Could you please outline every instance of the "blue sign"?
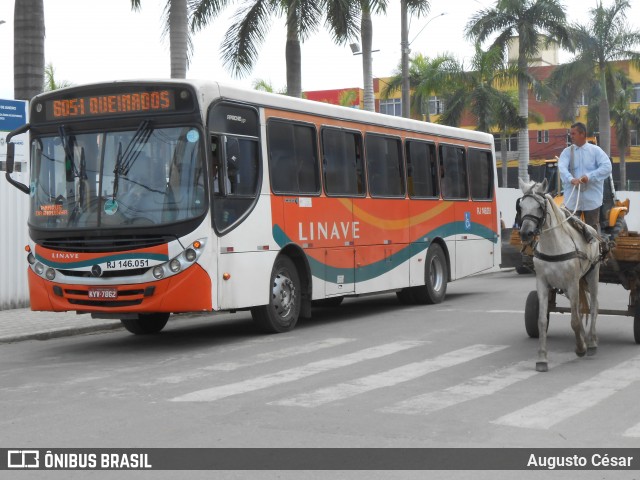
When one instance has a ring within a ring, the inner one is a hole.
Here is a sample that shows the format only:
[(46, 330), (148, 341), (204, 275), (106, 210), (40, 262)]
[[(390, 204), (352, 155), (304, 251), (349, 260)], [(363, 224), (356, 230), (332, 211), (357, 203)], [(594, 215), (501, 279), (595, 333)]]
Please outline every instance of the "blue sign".
[(27, 102), (23, 101), (0, 99), (0, 131), (11, 131), (24, 125), (27, 123), (26, 110), (27, 106)]
[(465, 230), (470, 231), (472, 226), (471, 221), (471, 216), (470, 212), (464, 212), (464, 226)]

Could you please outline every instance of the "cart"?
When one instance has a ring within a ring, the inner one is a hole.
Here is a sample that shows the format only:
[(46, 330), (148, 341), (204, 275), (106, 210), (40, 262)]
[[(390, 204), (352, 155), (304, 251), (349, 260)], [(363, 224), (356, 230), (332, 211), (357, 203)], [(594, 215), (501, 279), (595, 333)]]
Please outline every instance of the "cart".
[[(611, 252), (607, 261), (600, 266), (599, 282), (603, 283), (620, 284), (624, 289), (629, 291), (629, 298), (627, 310), (619, 310), (599, 309), (598, 314), (630, 316), (634, 318), (634, 338), (636, 343), (640, 345), (640, 234), (636, 232), (629, 232), (616, 238), (616, 246)], [(539, 308), (537, 291), (533, 291), (528, 294), (525, 306), (525, 328), (528, 335), (533, 338), (538, 338), (539, 334), (538, 325), (538, 318)], [(547, 320), (549, 320), (549, 313), (571, 313), (571, 308), (557, 306), (557, 295), (563, 293), (556, 290), (550, 290), (548, 308)], [(586, 307), (582, 313), (589, 312)]]

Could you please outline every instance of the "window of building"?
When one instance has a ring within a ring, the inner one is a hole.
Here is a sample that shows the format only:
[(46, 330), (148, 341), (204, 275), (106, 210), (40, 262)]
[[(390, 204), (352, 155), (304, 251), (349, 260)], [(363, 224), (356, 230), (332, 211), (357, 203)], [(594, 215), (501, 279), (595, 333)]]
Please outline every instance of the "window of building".
[(639, 138), (638, 131), (636, 130), (632, 130), (630, 133), (630, 146), (640, 146), (639, 142)]
[(407, 178), (409, 194), (411, 198), (433, 198), (439, 196), (439, 188), (436, 149), (435, 145), (431, 143), (416, 141), (406, 141), (407, 170)]
[(370, 196), (377, 197), (404, 197), (405, 193), (404, 182), (404, 171), (403, 167), (401, 143), (401, 139), (372, 134), (368, 134), (365, 139), (367, 171)]
[(323, 128), (322, 133), (322, 159), (325, 190), (328, 195), (336, 195), (359, 196), (364, 195), (365, 191), (363, 158), (362, 153), (362, 137), (360, 132), (356, 132), (333, 128)]
[(484, 150), (469, 149), (468, 155), (469, 159), (469, 173), (471, 192), (471, 196), (473, 200), (488, 200), (493, 198), (493, 168), (491, 152)]
[(467, 174), (467, 169), (465, 155), (465, 151), (463, 147), (441, 144), (439, 147), (441, 186), (443, 198), (448, 199), (464, 199), (468, 198)]
[(631, 98), (631, 102), (634, 103), (640, 103), (640, 84), (634, 84), (632, 93)]
[(438, 98), (437, 96), (431, 96), (429, 99), (429, 114), (432, 115), (442, 114), (444, 110), (445, 106), (445, 104), (443, 100)]
[(319, 165), (317, 151), (316, 131), (314, 126), (280, 120), (270, 119), (267, 125), (270, 176), (272, 189), (276, 193), (299, 194), (316, 194), (320, 192)]
[(537, 143), (549, 143), (549, 131), (547, 130), (542, 130), (544, 131), (539, 130), (538, 132), (537, 130)]
[(579, 96), (577, 100), (577, 106), (588, 106), (589, 102), (589, 99), (586, 92), (582, 91)]
[(380, 113), (395, 116), (402, 116), (401, 98), (394, 99), (380, 100)]
[[(508, 136), (506, 141), (507, 151), (516, 152), (518, 151), (518, 134), (513, 134)], [(495, 148), (496, 152), (501, 152), (502, 148), (501, 147), (501, 134), (494, 134), (494, 140)]]

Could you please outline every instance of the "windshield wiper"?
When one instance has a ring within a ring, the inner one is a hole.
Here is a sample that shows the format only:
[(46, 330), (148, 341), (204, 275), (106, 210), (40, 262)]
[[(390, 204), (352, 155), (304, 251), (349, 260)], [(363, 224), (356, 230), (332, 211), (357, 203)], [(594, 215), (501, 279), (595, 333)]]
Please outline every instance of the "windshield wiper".
[(62, 146), (65, 153), (65, 164), (66, 180), (69, 182), (74, 180), (72, 179), (78, 176), (77, 168), (74, 161), (73, 156), (73, 151), (64, 125), (60, 125), (59, 129), (59, 135), (61, 139)]
[(135, 147), (147, 143), (151, 135), (152, 131), (149, 120), (143, 120), (139, 126), (131, 139), (123, 151), (122, 147), (122, 143), (118, 143), (118, 151), (114, 171), (114, 179), (113, 200), (117, 196), (119, 176), (122, 175), (127, 175), (131, 167), (140, 154), (140, 150)]

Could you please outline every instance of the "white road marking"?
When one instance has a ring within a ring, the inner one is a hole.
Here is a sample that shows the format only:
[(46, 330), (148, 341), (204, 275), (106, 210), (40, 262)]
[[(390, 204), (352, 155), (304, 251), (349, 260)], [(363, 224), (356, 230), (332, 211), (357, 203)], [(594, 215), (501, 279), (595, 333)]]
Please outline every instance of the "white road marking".
[(396, 385), (400, 383), (412, 380), (433, 372), (469, 361), (507, 348), (507, 346), (499, 345), (474, 345), (469, 347), (446, 353), (437, 357), (409, 364), (376, 374), (371, 375), (329, 387), (320, 389), (310, 393), (300, 395), (269, 403), (275, 405), (313, 407), (358, 395), (373, 390)]
[[(384, 413), (412, 414), (425, 415), (465, 402), (493, 394), (516, 383), (527, 379), (537, 374), (535, 367), (535, 360), (532, 359), (499, 369), (489, 374), (476, 377), (468, 381), (440, 391), (432, 392), (414, 397), (377, 410)], [(550, 354), (552, 367), (568, 362), (576, 358), (575, 353)]]
[(428, 342), (418, 341), (399, 341), (369, 348), (345, 355), (314, 362), (278, 372), (249, 379), (239, 382), (219, 386), (197, 391), (174, 398), (170, 401), (213, 401), (228, 397), (294, 381), (313, 375), (361, 362), (366, 360), (378, 358), (412, 348), (424, 345)]
[(640, 356), (637, 356), (614, 367), (606, 370), (581, 383), (567, 388), (556, 395), (501, 417), (491, 423), (525, 428), (548, 429), (558, 423), (582, 412), (604, 400), (636, 381), (640, 380)]
[(640, 423), (638, 423), (625, 431), (622, 436), (629, 437), (640, 437)]
[(337, 346), (354, 341), (356, 339), (348, 338), (331, 338), (298, 346), (281, 349), (276, 351), (259, 354), (240, 362), (224, 362), (205, 367), (204, 370), (219, 371), (230, 371), (245, 367), (266, 363), (270, 361), (313, 352), (320, 350)]

